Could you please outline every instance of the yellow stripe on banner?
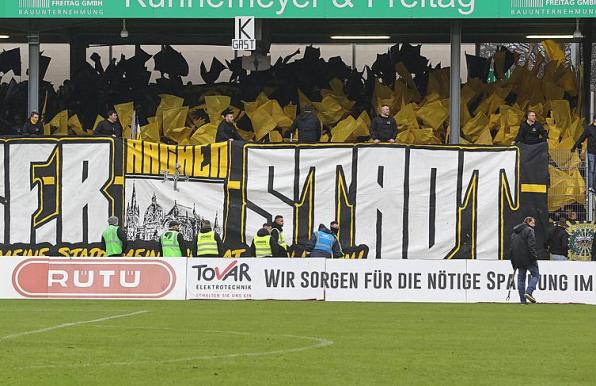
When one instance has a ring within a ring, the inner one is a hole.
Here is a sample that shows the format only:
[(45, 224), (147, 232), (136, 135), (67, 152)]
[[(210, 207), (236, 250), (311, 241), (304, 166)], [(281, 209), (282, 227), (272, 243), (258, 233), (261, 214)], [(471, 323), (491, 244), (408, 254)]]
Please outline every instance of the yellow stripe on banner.
[(231, 190), (239, 190), (241, 187), (240, 181), (234, 181), (230, 180), (229, 182), (228, 180), (228, 189)]
[(114, 184), (117, 185), (124, 185), (124, 177), (122, 176), (116, 176), (114, 180)]
[(521, 192), (524, 193), (547, 193), (547, 186), (543, 184), (522, 184), (521, 187)]
[(45, 176), (47, 177), (42, 177), (42, 181), (44, 185), (55, 185), (55, 177), (49, 176)]

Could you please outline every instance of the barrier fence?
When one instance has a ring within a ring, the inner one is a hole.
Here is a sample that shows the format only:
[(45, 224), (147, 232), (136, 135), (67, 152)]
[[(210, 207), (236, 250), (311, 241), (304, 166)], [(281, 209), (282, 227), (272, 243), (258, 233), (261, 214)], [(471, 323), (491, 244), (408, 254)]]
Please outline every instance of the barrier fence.
[[(123, 258), (96, 259), (30, 258), (7, 257), (0, 260), (0, 298), (19, 299), (160, 299), (177, 300), (206, 299), (229, 300), (309, 300), (387, 302), (446, 302), (467, 303), (490, 302), (504, 303), (513, 273), (510, 263), (506, 261), (450, 260), (336, 260), (314, 259), (189, 259), (181, 258), (134, 260)], [(536, 296), (541, 303), (575, 303), (596, 304), (596, 294), (594, 287), (596, 265), (584, 262), (546, 262), (540, 262), (541, 275)], [(510, 303), (518, 302), (514, 279)]]

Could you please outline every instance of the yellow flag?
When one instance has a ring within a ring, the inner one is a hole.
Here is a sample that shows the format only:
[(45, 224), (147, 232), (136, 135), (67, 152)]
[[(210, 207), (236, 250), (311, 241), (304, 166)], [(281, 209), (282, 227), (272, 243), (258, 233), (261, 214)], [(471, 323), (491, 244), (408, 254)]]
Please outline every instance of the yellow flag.
[(232, 98), (228, 96), (216, 95), (214, 96), (205, 96), (206, 111), (209, 117), (211, 123), (219, 123), (222, 119), (221, 113), (229, 106)]
[(279, 143), (283, 142), (283, 138), (280, 132), (276, 130), (272, 130), (272, 131), (268, 133), (270, 143)]
[(345, 142), (355, 130), (357, 125), (356, 120), (352, 116), (348, 116), (348, 117), (338, 123), (332, 130), (332, 135), (331, 142)]
[(400, 128), (409, 129), (418, 129), (419, 127), (415, 111), (416, 107), (414, 103), (410, 103), (402, 107), (399, 112), (395, 115), (395, 119), (397, 124)]
[(189, 139), (189, 143), (193, 145), (203, 145), (208, 144), (216, 142), (215, 141), (217, 130), (217, 125), (213, 123), (209, 123), (204, 125), (197, 129)]
[(154, 121), (154, 122), (148, 124), (140, 128), (140, 139), (144, 141), (159, 143), (160, 141), (160, 136), (159, 127), (158, 123)]
[(50, 128), (53, 132), (54, 135), (68, 135), (68, 110), (63, 110), (56, 115), (49, 123)]
[(449, 115), (447, 110), (440, 101), (436, 101), (424, 105), (417, 111), (416, 116), (422, 120), (425, 124), (431, 127), (436, 130), (447, 120)]
[(181, 145), (187, 144), (192, 131), (192, 129), (185, 127), (185, 124), (189, 108), (187, 107), (181, 107), (177, 108), (174, 108), (163, 111), (163, 135)]
[(544, 48), (546, 53), (551, 61), (561, 62), (565, 62), (565, 54), (560, 44), (552, 40), (545, 40), (541, 42), (541, 43)]
[(131, 134), (132, 121), (134, 109), (134, 102), (127, 102), (129, 103), (124, 103), (113, 106), (115, 110), (118, 115), (119, 122), (122, 127), (123, 138), (130, 138)]
[(79, 120), (77, 115), (76, 114), (69, 118), (68, 123), (68, 128), (72, 130), (75, 134), (81, 136), (85, 136), (89, 135), (89, 133), (83, 129), (82, 125)]

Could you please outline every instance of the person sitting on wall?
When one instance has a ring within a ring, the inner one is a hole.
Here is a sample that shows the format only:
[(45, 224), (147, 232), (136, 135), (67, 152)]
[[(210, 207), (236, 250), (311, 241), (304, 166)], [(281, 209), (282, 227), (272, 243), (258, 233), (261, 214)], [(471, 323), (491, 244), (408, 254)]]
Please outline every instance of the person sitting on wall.
[(519, 130), (518, 134), (515, 140), (512, 144), (522, 143), (523, 144), (532, 145), (548, 141), (548, 133), (542, 125), (541, 123), (536, 120), (536, 113), (533, 111), (528, 111), (526, 118), (521, 124)]
[(193, 246), (193, 256), (202, 257), (219, 257), (223, 256), (223, 249), (221, 237), (217, 232), (212, 229), (210, 221), (204, 220), (202, 223), (201, 228), (194, 241)]
[(44, 135), (44, 131), (42, 121), (41, 123), (39, 112), (33, 111), (30, 115), (28, 120), (24, 124), (22, 130), (22, 135), (27, 136), (40, 136)]

